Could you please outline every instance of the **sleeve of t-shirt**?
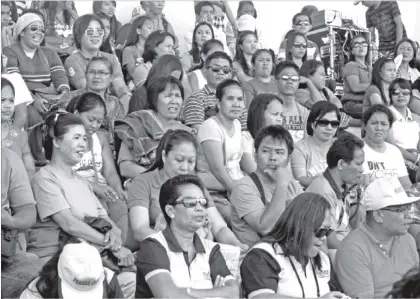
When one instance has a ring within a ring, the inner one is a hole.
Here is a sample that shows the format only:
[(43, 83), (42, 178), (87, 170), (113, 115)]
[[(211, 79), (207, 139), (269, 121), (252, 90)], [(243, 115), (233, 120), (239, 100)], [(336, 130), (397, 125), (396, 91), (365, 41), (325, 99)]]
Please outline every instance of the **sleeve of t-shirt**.
[(49, 48), (42, 48), (42, 50), (46, 53), (49, 60), (50, 69), (51, 73), (51, 78), (54, 85), (58, 93), (65, 90), (69, 91), (70, 90), (69, 81), (65, 70), (61, 60), (59, 56), (56, 51)]
[(203, 123), (199, 129), (197, 137), (197, 139), (200, 144), (206, 141), (212, 140), (215, 141), (223, 142), (223, 134), (220, 129), (220, 127), (218, 124), (217, 125), (213, 119), (208, 119)]
[(144, 64), (141, 64), (137, 67), (136, 67), (132, 75), (133, 80), (136, 86), (140, 86), (143, 85), (147, 78), (149, 71)]
[(2, 54), (4, 54), (7, 58), (7, 63), (6, 67), (7, 73), (20, 73), (19, 64), (17, 56), (11, 47), (6, 47), (2, 49)]
[(397, 2), (395, 1), (390, 1), (389, 4), (390, 2), (392, 15), (394, 17), (401, 15), (401, 13)]
[(291, 165), (294, 177), (297, 179), (301, 177), (303, 177), (307, 176), (307, 164), (308, 154), (306, 150), (305, 151), (305, 146), (306, 142), (303, 141), (305, 140), (300, 140), (302, 141), (297, 142), (291, 156)]
[(140, 206), (148, 209), (149, 208), (150, 200), (150, 192), (151, 194), (150, 186), (147, 181), (147, 180), (144, 179), (142, 175), (140, 175), (140, 176), (133, 180), (128, 189), (127, 190), (127, 194), (128, 198), (127, 202), (127, 206), (129, 209), (136, 206)]
[(137, 269), (145, 278), (146, 282), (152, 277), (157, 274), (164, 273), (170, 273), (170, 264), (168, 256), (166, 251), (164, 247), (156, 240), (152, 238), (147, 238), (140, 243), (139, 251), (137, 253), (137, 258), (136, 263)]
[(212, 249), (209, 256), (209, 261), (211, 278), (213, 283), (214, 284), (218, 275), (220, 275), (220, 277), (227, 278), (225, 277), (231, 276), (231, 278), (233, 278), (231, 273), (227, 266), (225, 259), (222, 254), (220, 250), (220, 245), (216, 244)]
[(360, 298), (374, 298), (374, 284), (371, 269), (364, 252), (357, 244), (353, 243), (347, 242), (346, 246), (340, 246), (335, 262), (336, 262), (335, 270), (340, 283), (346, 295), (353, 298), (359, 297)]
[(184, 120), (186, 125), (188, 126), (199, 125), (203, 124), (205, 117), (204, 109), (205, 111), (205, 109), (203, 100), (196, 95), (198, 94), (192, 94), (187, 100), (184, 107), (183, 114)]
[(242, 285), (247, 296), (251, 298), (260, 294), (269, 293), (275, 294), (277, 291), (279, 279), (279, 274), (281, 270), (280, 266), (276, 260), (268, 253), (264, 249), (252, 249), (245, 257), (240, 267), (240, 271), (242, 280)]
[(122, 60), (122, 66), (129, 65), (127, 64), (132, 64), (134, 66), (136, 62), (135, 61), (134, 56), (131, 49), (131, 48), (126, 47), (123, 51)]
[(246, 132), (243, 131), (242, 133), (241, 142), (243, 154), (244, 153), (252, 154), (253, 152), (252, 138), (250, 134)]
[(134, 162), (134, 158), (127, 144), (123, 142), (121, 144), (120, 150), (118, 156), (118, 164), (119, 164), (125, 161), (130, 161)]
[(237, 212), (239, 217), (242, 218), (251, 213), (257, 211), (265, 209), (265, 206), (261, 199), (261, 195), (255, 184), (251, 185), (243, 182), (238, 182), (234, 187), (232, 191), (231, 198), (231, 203)]
[(408, 176), (408, 172), (406, 167), (405, 164), (403, 156), (400, 150), (396, 147), (394, 145), (388, 144), (389, 145), (393, 147), (393, 152), (392, 156), (389, 157), (389, 159), (394, 160), (397, 166), (397, 169), (398, 177), (401, 177)]
[(115, 55), (111, 55), (111, 62), (113, 70), (113, 79), (115, 80), (117, 78), (123, 78), (123, 75), (121, 65), (118, 59)]
[(347, 63), (343, 69), (343, 77), (345, 78), (349, 76), (354, 75), (359, 76), (359, 73), (357, 65), (355, 63), (349, 62), (351, 63)]
[(46, 172), (38, 172), (33, 179), (31, 183), (37, 205), (38, 214), (41, 221), (45, 222), (48, 218), (57, 213), (61, 211), (66, 209), (70, 209), (70, 207), (60, 188), (59, 183), (49, 172), (45, 171)]
[(82, 66), (80, 62), (74, 55), (70, 55), (65, 61), (65, 64), (64, 64), (67, 75), (69, 79), (69, 81), (72, 86), (77, 89), (84, 89), (86, 86), (86, 78), (85, 71)]
[(365, 96), (368, 102), (372, 105), (372, 103), (370, 101), (370, 97), (374, 94), (379, 94), (381, 96), (380, 90), (376, 87), (377, 86), (372, 85), (370, 86), (369, 86), (366, 92)]
[(251, 103), (255, 96), (255, 91), (250, 82), (245, 82), (242, 86), (243, 92), (244, 90), (245, 101), (246, 107), (249, 107), (250, 103)]

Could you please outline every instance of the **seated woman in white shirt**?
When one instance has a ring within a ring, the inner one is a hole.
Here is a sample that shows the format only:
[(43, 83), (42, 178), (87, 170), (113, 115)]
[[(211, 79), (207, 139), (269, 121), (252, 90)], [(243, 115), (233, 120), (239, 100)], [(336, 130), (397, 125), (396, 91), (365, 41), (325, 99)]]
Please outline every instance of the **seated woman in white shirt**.
[(380, 104), (375, 104), (364, 113), (362, 121), (364, 126), (365, 132), (364, 143), (365, 161), (363, 165), (364, 170), (363, 179), (363, 185), (367, 186), (371, 182), (377, 179), (385, 177), (391, 178), (394, 177), (398, 177), (404, 189), (410, 188), (412, 184), (409, 178), (408, 174), (401, 151), (394, 145), (385, 141), (394, 122), (395, 118), (390, 109)]
[(247, 298), (340, 298), (347, 298), (344, 294), (337, 292), (338, 286), (333, 284), (334, 270), (327, 254), (321, 249), (324, 245), (328, 235), (333, 231), (331, 228), (333, 220), (331, 207), (328, 201), (322, 196), (312, 193), (302, 193), (292, 200), (280, 216), (278, 222), (269, 234), (264, 238), (262, 242), (256, 245), (247, 253), (240, 267), (243, 288)]
[(399, 78), (392, 82), (389, 88), (389, 96), (391, 100), (391, 104), (390, 109), (394, 116), (395, 120), (390, 130), (386, 140), (399, 148), (404, 158), (411, 181), (415, 182), (415, 174), (420, 162), (420, 142), (420, 116), (413, 113), (411, 111), (408, 107), (412, 93), (411, 85), (409, 81)]

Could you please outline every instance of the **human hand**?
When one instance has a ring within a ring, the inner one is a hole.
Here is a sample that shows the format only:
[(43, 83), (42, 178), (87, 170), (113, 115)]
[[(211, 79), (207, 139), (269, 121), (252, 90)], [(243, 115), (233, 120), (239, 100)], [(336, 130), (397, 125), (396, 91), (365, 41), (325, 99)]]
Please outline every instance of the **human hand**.
[(119, 199), (126, 203), (128, 198), (127, 192), (121, 187), (117, 189), (116, 188), (117, 199)]
[(293, 175), (291, 171), (288, 167), (288, 159), (286, 162), (277, 165), (276, 169), (270, 168), (265, 169), (264, 172), (272, 178), (277, 184), (281, 184), (282, 186), (286, 188), (294, 179)]
[(124, 267), (129, 267), (133, 265), (134, 263), (134, 257), (131, 251), (125, 247), (122, 247), (118, 249), (120, 250), (112, 251), (112, 252), (114, 256), (118, 258), (118, 265)]
[(96, 183), (97, 184), (93, 184), (93, 189), (98, 198), (101, 199), (105, 200), (107, 202), (113, 202), (120, 197), (117, 194), (110, 186)]
[(48, 105), (48, 101), (45, 99), (41, 97), (36, 97), (32, 105), (38, 112), (42, 113), (46, 113), (48, 110), (46, 106), (47, 103)]
[(249, 246), (245, 244), (242, 243), (237, 246), (240, 248), (241, 254), (243, 254), (247, 252), (249, 248)]
[(299, 77), (300, 84), (308, 84), (309, 82), (310, 81), (311, 81), (309, 78), (302, 76)]
[(320, 298), (329, 299), (339, 298), (342, 299), (349, 299), (351, 298), (342, 293), (341, 292), (333, 291), (334, 292), (330, 292)]
[(216, 279), (213, 286), (214, 288), (218, 288), (225, 287), (225, 278), (219, 275), (217, 275)]
[(105, 234), (104, 241), (106, 245), (105, 247), (106, 249), (110, 249), (112, 251), (118, 251), (122, 246), (122, 244), (121, 235), (119, 235), (112, 229)]
[(1, 213), (1, 224), (6, 227), (9, 228), (14, 228), (14, 220), (12, 215), (4, 208), (2, 208)]

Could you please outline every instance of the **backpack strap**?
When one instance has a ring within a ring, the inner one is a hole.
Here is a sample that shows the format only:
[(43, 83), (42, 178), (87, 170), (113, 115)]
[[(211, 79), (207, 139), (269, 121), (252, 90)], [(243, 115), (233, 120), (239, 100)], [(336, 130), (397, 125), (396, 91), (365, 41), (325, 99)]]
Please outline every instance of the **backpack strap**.
[(258, 189), (260, 193), (262, 202), (263, 202), (266, 207), (267, 203), (263, 186), (260, 180), (255, 172), (253, 172), (249, 175), (252, 180)]

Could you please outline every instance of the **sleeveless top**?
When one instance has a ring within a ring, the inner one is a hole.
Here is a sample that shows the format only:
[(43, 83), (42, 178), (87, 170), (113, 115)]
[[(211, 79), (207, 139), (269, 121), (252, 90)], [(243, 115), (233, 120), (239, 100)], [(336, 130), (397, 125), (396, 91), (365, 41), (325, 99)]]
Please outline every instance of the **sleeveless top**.
[(192, 72), (196, 75), (198, 82), (198, 88), (200, 89), (205, 88), (203, 87), (207, 84), (207, 80), (202, 73), (200, 69), (194, 71)]

